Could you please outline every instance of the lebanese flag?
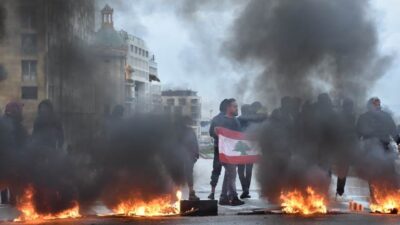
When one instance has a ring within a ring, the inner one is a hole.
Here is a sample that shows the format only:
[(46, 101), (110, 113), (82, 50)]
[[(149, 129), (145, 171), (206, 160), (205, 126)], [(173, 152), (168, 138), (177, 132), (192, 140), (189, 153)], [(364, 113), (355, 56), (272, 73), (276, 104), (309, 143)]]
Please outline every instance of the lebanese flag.
[(244, 133), (227, 129), (220, 127), (216, 127), (215, 130), (219, 140), (218, 147), (219, 145), (219, 158), (220, 162), (230, 164), (249, 164), (258, 162), (261, 156), (259, 149), (257, 145), (254, 141), (249, 140)]

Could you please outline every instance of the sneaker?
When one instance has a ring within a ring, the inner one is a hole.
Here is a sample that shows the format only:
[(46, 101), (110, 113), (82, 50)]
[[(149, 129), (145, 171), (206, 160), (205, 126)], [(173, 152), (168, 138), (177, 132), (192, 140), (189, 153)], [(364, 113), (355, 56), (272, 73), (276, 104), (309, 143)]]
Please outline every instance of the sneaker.
[(235, 197), (231, 200), (230, 205), (233, 206), (237, 206), (245, 204), (245, 202), (240, 200), (238, 197)]
[(196, 195), (194, 191), (190, 193), (189, 196), (189, 201), (198, 201), (201, 199), (197, 196)]
[(231, 205), (231, 203), (227, 197), (220, 197), (219, 201), (219, 205)]
[(215, 199), (215, 194), (214, 193), (210, 193), (210, 196), (209, 194), (208, 199), (213, 200)]
[(248, 191), (244, 191), (240, 196), (241, 199), (251, 198), (251, 196), (250, 196)]

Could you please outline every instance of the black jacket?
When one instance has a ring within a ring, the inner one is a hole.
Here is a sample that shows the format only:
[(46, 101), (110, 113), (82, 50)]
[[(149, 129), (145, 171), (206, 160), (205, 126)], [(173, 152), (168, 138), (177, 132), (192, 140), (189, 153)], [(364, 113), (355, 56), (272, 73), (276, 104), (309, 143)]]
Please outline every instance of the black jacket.
[(217, 147), (218, 147), (218, 136), (215, 132), (215, 128), (217, 127), (221, 127), (232, 130), (237, 131), (241, 131), (241, 126), (239, 121), (236, 117), (232, 118), (226, 116), (222, 113), (220, 113), (212, 119), (209, 132), (211, 137), (213, 137), (214, 141), (214, 146)]

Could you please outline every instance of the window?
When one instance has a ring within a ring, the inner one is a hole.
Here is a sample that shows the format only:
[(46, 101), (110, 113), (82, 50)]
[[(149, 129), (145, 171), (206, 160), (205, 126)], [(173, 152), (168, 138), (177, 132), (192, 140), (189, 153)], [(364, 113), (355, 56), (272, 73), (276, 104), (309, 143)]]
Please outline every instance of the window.
[(171, 98), (170, 98), (168, 99), (167, 100), (167, 105), (171, 106), (175, 105), (175, 99)]
[(27, 6), (25, 7), (21, 7), (20, 10), (20, 19), (22, 28), (29, 29), (35, 29), (36, 27), (36, 18), (35, 11), (33, 6)]
[(182, 115), (183, 114), (183, 110), (182, 106), (177, 106), (176, 105), (175, 110), (174, 112), (178, 115)]
[(21, 98), (24, 99), (37, 99), (38, 97), (38, 91), (37, 87), (21, 87)]
[(200, 115), (197, 113), (192, 112), (191, 114), (191, 118), (194, 120), (196, 120), (200, 119)]
[(32, 81), (36, 80), (37, 72), (37, 61), (31, 60), (24, 60), (21, 62), (22, 80), (25, 81)]
[(139, 47), (135, 46), (135, 51), (136, 55), (138, 52), (138, 48)]
[(179, 101), (179, 105), (182, 106), (186, 105), (186, 99), (184, 98), (180, 98)]
[(132, 45), (130, 45), (131, 52), (135, 51), (134, 50), (134, 46)]
[(37, 35), (35, 34), (23, 34), (21, 37), (21, 42), (22, 52), (25, 53), (36, 53), (37, 51)]
[(142, 49), (139, 48), (139, 55), (142, 55)]
[(198, 102), (198, 99), (191, 99), (191, 103), (194, 104), (198, 104), (199, 100)]
[(192, 113), (196, 112), (196, 113), (200, 111), (200, 108), (197, 106), (191, 106), (191, 111)]
[(148, 59), (149, 55), (149, 52), (147, 50), (146, 52), (146, 56)]

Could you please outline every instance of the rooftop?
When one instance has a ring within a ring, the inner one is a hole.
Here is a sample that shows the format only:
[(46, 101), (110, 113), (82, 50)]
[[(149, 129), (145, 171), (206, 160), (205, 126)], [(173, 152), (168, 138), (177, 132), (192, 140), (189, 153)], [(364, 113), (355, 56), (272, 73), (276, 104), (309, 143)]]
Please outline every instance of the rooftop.
[(192, 90), (187, 89), (185, 90), (168, 90), (162, 91), (162, 96), (197, 96), (197, 92), (196, 91), (192, 91)]

